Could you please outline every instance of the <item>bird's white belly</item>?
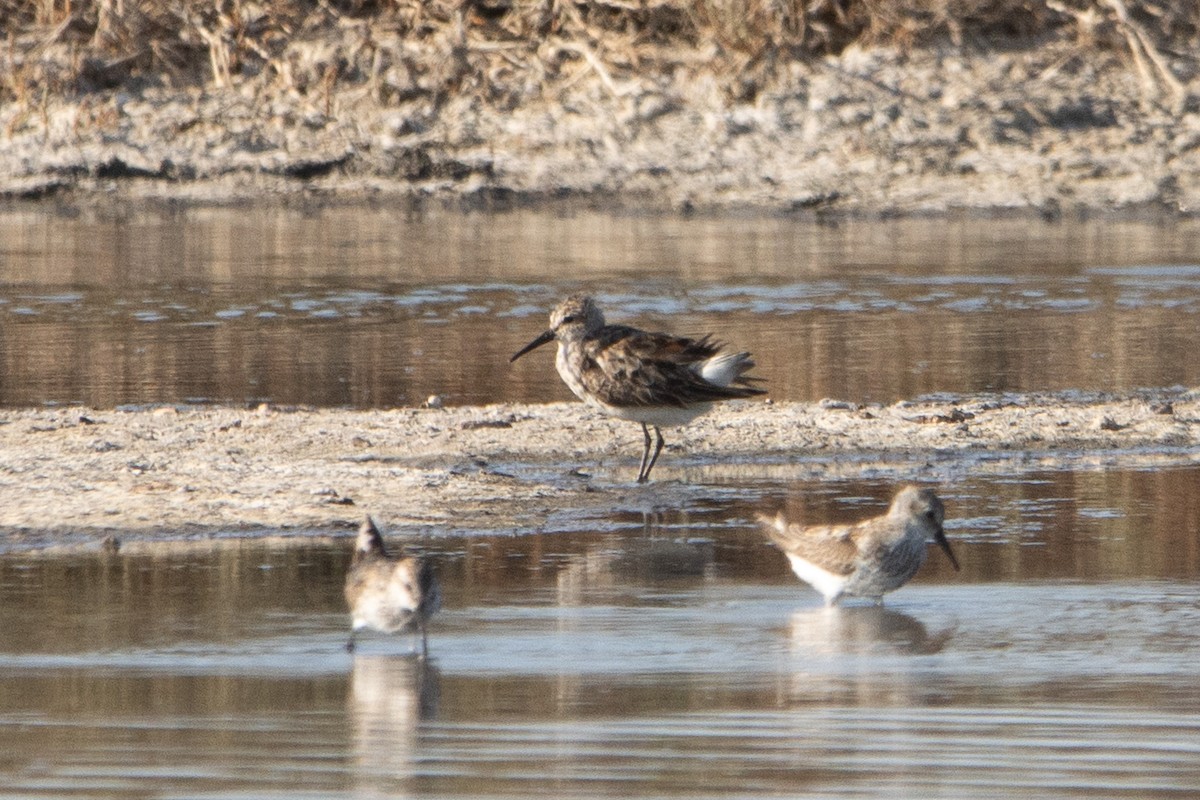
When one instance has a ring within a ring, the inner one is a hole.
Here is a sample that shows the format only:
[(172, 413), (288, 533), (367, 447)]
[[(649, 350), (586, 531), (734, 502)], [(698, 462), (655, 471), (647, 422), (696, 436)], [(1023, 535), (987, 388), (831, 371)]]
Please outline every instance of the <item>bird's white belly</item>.
[(686, 424), (712, 408), (712, 403), (705, 403), (685, 407), (663, 406), (632, 406), (620, 407), (604, 404), (589, 398), (584, 398), (587, 402), (611, 416), (659, 427), (673, 427)]
[(375, 594), (361, 599), (353, 610), (353, 625), (354, 629), (370, 628), (387, 633), (395, 633), (414, 623), (414, 609), (412, 604), (397, 604), (394, 599), (384, 594)]
[(833, 602), (843, 591), (848, 581), (846, 576), (835, 574), (799, 556), (789, 553), (787, 556), (796, 575), (803, 581), (810, 585), (824, 596), (827, 602)]

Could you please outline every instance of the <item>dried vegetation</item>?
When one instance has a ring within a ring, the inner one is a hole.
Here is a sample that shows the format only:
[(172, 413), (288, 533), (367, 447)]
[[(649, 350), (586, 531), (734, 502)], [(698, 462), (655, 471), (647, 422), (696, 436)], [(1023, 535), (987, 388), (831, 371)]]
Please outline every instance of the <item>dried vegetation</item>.
[(107, 192), (117, 177), (131, 193), (203, 200), (274, 192), (387, 193), (412, 198), (438, 197), (480, 205), (565, 198), (642, 198), (669, 208), (721, 207), (916, 212), (961, 208), (1114, 209), (1154, 206), (1194, 212), (1200, 203), (1200, 4), (1155, 0), (85, 0), (0, 0), (0, 198), (39, 198), (74, 190)]
[(50, 96), (79, 96), (117, 90), (136, 92), (148, 86), (280, 88), (319, 100), (351, 87), (380, 105), (468, 92), (479, 101), (501, 109), (592, 72), (614, 93), (626, 77), (701, 71), (714, 75), (722, 89), (739, 100), (752, 96), (780, 61), (838, 53), (853, 45), (919, 46), (947, 40), (956, 44), (1047, 36), (1072, 39), (1083, 53), (1100, 49), (1121, 52), (1135, 65), (1149, 89), (1179, 92), (1163, 54), (1194, 52), (1200, 39), (1200, 4), (1149, 0), (711, 0), (251, 0), (0, 0), (0, 102), (16, 102), (34, 111)]

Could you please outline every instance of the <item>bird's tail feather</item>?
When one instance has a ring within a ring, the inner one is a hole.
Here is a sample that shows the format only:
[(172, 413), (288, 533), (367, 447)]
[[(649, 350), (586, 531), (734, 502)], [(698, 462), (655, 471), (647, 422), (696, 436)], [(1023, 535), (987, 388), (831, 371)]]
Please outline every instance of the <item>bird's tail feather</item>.
[(743, 377), (744, 374), (755, 367), (755, 363), (748, 352), (723, 352), (713, 356), (703, 363), (700, 373), (703, 378), (710, 383), (723, 387), (727, 387), (734, 383), (744, 384), (758, 379)]

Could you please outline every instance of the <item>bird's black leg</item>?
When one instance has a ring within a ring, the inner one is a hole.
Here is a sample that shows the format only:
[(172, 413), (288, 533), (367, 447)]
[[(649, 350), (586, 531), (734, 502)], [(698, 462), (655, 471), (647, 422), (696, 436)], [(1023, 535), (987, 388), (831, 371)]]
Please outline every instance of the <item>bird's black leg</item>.
[(353, 653), (356, 647), (355, 636), (356, 631), (352, 629), (350, 636), (345, 646), (346, 653)]
[[(656, 446), (652, 457), (650, 458), (649, 463), (639, 477), (639, 482), (646, 482), (665, 444), (660, 428), (656, 425), (654, 428), (656, 436)], [(649, 435), (647, 430), (646, 441), (647, 453), (649, 449)]]
[(647, 467), (647, 462), (650, 454), (651, 440), (649, 430), (646, 424), (642, 423), (644, 438), (644, 448), (637, 478), (637, 482), (641, 483), (646, 481), (648, 472)]

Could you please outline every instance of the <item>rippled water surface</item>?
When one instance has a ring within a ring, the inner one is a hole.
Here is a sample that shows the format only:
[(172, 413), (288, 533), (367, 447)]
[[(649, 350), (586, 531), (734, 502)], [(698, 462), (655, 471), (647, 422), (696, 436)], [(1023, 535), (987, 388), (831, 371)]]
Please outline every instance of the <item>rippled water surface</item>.
[(0, 215), (0, 404), (83, 403), (94, 405), (189, 401), (305, 403), (362, 406), (412, 405), (438, 393), (452, 404), (568, 399), (544, 352), (510, 367), (506, 358), (545, 327), (547, 309), (568, 290), (585, 289), (599, 296), (611, 320), (691, 334), (711, 332), (753, 351), (775, 399), (887, 401), (933, 392), (1123, 389), (1200, 383), (1200, 221), (1153, 223), (1109, 220), (1052, 224), (1025, 220), (845, 222), (830, 226), (784, 218), (711, 219), (519, 212), (488, 216), (409, 215), (366, 206), (320, 211), (234, 209), (114, 217), (10, 211)]
[(353, 657), (344, 651), (348, 622), (340, 595), (350, 542), (213, 542), (132, 546), (118, 552), (0, 556), (0, 797), (841, 797), (1190, 797), (1200, 785), (1200, 626), (1199, 469), (999, 474), (942, 487), (950, 510), (948, 530), (964, 569), (956, 574), (935, 548), (918, 579), (890, 597), (886, 606), (822, 607), (818, 595), (800, 585), (749, 521), (753, 509), (782, 506), (815, 519), (850, 519), (882, 509), (893, 487), (871, 481), (727, 483), (690, 507), (615, 516), (608, 528), (516, 537), (435, 538), (413, 543), (438, 560), (447, 605), (431, 628), (431, 660), (421, 663), (409, 638), (365, 637)]
[[(981, 459), (926, 465), (915, 455), (883, 469), (831, 469), (818, 481), (810, 464), (782, 461), (688, 475), (687, 492), (650, 488), (614, 494), (614, 506), (518, 536), (439, 536), (409, 543), (436, 558), (447, 598), (424, 663), (407, 638), (367, 637), (351, 657), (341, 590), (350, 540), (132, 542), (115, 552), (0, 552), (0, 798), (289, 798), (1194, 797), (1200, 784), (1200, 468), (1110, 469), (1099, 455), (1060, 469)], [(301, 212), (252, 208), (120, 216), (0, 212), (0, 405), (208, 402), (384, 406), (415, 404), (436, 393), (452, 404), (569, 399), (544, 352), (510, 366), (507, 357), (544, 328), (547, 308), (570, 290), (595, 292), (613, 320), (695, 334), (710, 332), (752, 350), (776, 400), (895, 400), (932, 392), (1106, 390), (1200, 384), (1200, 222), (847, 221), (827, 226), (785, 218), (689, 219), (592, 214), (408, 215), (369, 206)], [(939, 477), (961, 573), (935, 549), (917, 579), (877, 607), (824, 608), (753, 525), (756, 512), (779, 508), (808, 521), (846, 522), (884, 509), (898, 476)]]

